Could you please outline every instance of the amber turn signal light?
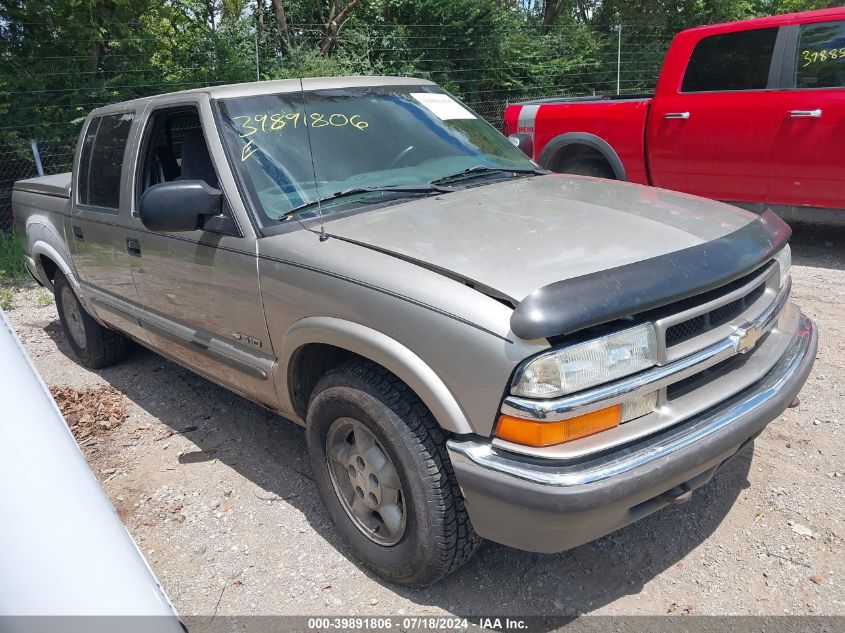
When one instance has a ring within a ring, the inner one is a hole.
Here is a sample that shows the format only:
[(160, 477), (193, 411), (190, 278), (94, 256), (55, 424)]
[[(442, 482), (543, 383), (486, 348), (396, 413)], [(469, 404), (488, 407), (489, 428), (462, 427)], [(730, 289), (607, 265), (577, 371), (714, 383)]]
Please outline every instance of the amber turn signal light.
[(618, 426), (621, 420), (621, 405), (617, 404), (611, 407), (561, 421), (545, 422), (525, 419), (504, 415), (499, 417), (495, 434), (501, 439), (524, 445), (536, 447), (543, 447), (567, 442), (594, 434)]

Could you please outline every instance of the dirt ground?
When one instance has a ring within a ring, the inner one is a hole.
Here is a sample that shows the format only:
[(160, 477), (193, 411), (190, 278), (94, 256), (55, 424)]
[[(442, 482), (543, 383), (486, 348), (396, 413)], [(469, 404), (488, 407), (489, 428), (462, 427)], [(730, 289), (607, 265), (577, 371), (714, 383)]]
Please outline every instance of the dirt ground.
[(669, 508), (602, 539), (559, 555), (537, 555), (486, 543), (467, 566), (432, 589), (412, 590), (384, 583), (365, 572), (351, 558), (324, 511), (308, 470), (302, 429), (147, 351), (138, 349), (127, 362), (92, 373), (76, 365), (62, 336), (55, 309), (35, 287), (18, 288), (9, 316), (48, 386), (63, 387), (63, 399), (76, 390), (113, 386), (125, 396), (124, 408), (111, 422), (80, 439), (89, 463), (180, 613), (184, 615), (243, 614), (351, 615), (626, 614), (845, 614), (845, 518), (843, 422), (845, 415), (845, 230), (796, 228), (793, 243), (794, 298), (818, 324), (822, 335), (818, 359), (797, 408), (788, 410), (758, 438), (753, 456), (746, 452), (683, 506)]

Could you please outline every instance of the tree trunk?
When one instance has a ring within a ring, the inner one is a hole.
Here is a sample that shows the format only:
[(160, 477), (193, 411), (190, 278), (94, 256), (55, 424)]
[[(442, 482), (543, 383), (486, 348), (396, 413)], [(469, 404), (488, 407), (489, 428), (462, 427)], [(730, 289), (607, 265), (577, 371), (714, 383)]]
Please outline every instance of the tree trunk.
[(211, 24), (211, 28), (213, 32), (216, 31), (215, 13), (214, 2), (213, 0), (206, 0), (206, 9), (208, 13)]
[(564, 1), (560, 0), (546, 0), (544, 4), (543, 11), (542, 32), (545, 33), (549, 32), (556, 24), (563, 8)]
[(97, 41), (92, 44), (88, 62), (88, 67), (90, 71), (98, 71), (100, 59), (105, 55), (105, 46), (103, 42)]
[(286, 15), (284, 7), (283, 0), (271, 0), (271, 4), (276, 21), (279, 48), (284, 52), (288, 52), (290, 48), (289, 34)]
[(341, 7), (341, 0), (332, 0), (328, 17), (325, 21), (324, 26), (324, 34), (320, 49), (320, 54), (325, 56), (332, 50), (337, 43), (340, 33), (354, 8), (358, 4), (359, 0), (349, 0), (345, 6)]
[(92, 24), (98, 32), (97, 38), (92, 42), (91, 49), (88, 60), (88, 66), (90, 71), (97, 71), (101, 61), (107, 51), (105, 42), (107, 38), (104, 38), (100, 33), (104, 32), (108, 33), (109, 29), (106, 20), (115, 14), (117, 8), (114, 2), (109, 1), (96, 3), (92, 8), (91, 14)]

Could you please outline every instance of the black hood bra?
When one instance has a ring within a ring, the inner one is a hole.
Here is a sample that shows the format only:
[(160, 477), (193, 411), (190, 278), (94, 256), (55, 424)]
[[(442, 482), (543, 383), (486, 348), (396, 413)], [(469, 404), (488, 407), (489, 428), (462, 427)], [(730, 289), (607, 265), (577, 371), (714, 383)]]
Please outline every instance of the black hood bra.
[(517, 305), (510, 322), (513, 333), (521, 339), (529, 340), (566, 335), (585, 328), (641, 313), (715, 289), (743, 277), (765, 263), (786, 244), (791, 234), (789, 226), (768, 209), (760, 217), (741, 228), (720, 238), (695, 246), (641, 261), (553, 283), (535, 290)]

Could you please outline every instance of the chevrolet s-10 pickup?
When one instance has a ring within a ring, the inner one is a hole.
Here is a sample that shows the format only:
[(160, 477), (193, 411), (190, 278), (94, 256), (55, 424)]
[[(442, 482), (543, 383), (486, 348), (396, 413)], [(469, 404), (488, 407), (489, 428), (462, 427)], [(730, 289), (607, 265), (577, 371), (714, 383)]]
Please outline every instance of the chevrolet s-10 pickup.
[(493, 127), (435, 84), (414, 78), (362, 77), (290, 80), (212, 87), (109, 105), (91, 112), (84, 123), (71, 173), (16, 182), (13, 198), (16, 228), (26, 243), (27, 264), (35, 279), (53, 291), (67, 342), (82, 364), (95, 369), (123, 360), (132, 340), (304, 426), (311, 469), (328, 514), (356, 557), (386, 579), (410, 585), (431, 584), (460, 567), (485, 538), (527, 551), (558, 552), (593, 540), (670, 504), (682, 502), (793, 402), (811, 370), (818, 342), (814, 325), (790, 299), (790, 228), (770, 211), (759, 215), (717, 202), (646, 186), (543, 171)]

